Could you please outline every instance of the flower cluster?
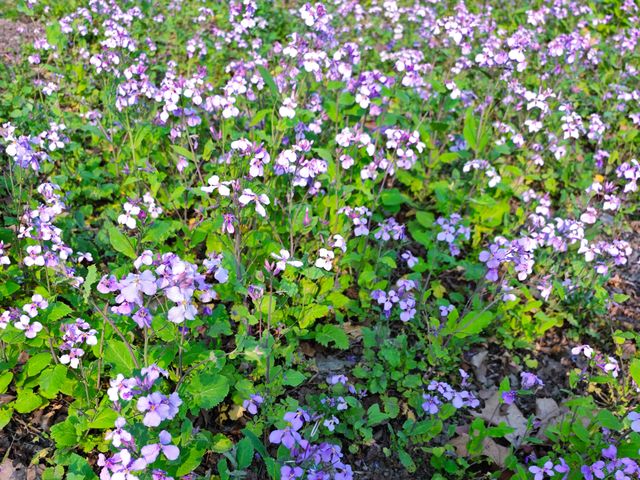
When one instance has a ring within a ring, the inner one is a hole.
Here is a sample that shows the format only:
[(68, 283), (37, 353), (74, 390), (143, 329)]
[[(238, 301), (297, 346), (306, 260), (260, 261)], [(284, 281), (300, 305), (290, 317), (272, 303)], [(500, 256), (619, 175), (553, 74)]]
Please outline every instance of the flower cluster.
[(137, 228), (139, 222), (146, 223), (158, 218), (163, 211), (162, 207), (159, 207), (149, 191), (143, 195), (142, 200), (130, 200), (124, 203), (123, 208), (124, 212), (118, 216), (117, 220), (118, 224), (125, 225), (127, 228), (132, 230)]
[(472, 392), (465, 390), (456, 390), (449, 383), (432, 380), (427, 387), (428, 393), (424, 393), (422, 407), (425, 412), (430, 415), (434, 415), (438, 413), (443, 404), (450, 404), (457, 409), (464, 408), (475, 408), (479, 406), (479, 401)]
[[(140, 377), (125, 378), (121, 373), (111, 381), (108, 396), (114, 404), (114, 409), (121, 413), (115, 422), (114, 429), (106, 433), (105, 437), (118, 451), (109, 457), (101, 453), (97, 462), (101, 469), (100, 478), (112, 480), (124, 479), (133, 480), (155, 462), (161, 453), (169, 461), (177, 460), (180, 452), (178, 447), (172, 444), (171, 434), (163, 429), (158, 435), (158, 441), (147, 444), (139, 448), (132, 434), (126, 429), (127, 421), (123, 415), (125, 407), (122, 402), (130, 402), (136, 399), (135, 410), (143, 415), (142, 425), (149, 428), (157, 427), (164, 421), (173, 419), (177, 414), (182, 401), (176, 392), (166, 395), (158, 391), (150, 392), (159, 378), (168, 376), (168, 372), (154, 364), (142, 369)], [(153, 470), (154, 478), (167, 478), (165, 472), (158, 470)]]
[(12, 321), (15, 328), (24, 332), (26, 338), (32, 339), (36, 337), (39, 332), (43, 329), (43, 325), (38, 321), (31, 320), (36, 317), (39, 311), (46, 309), (49, 305), (48, 301), (39, 294), (34, 294), (31, 298), (31, 302), (23, 305), (22, 312), (16, 308), (12, 308), (4, 311), (0, 316), (0, 329), (5, 329)]
[[(207, 283), (205, 275), (198, 272), (197, 266), (181, 259), (172, 253), (154, 255), (151, 251), (145, 251), (133, 264), (140, 273), (130, 273), (119, 281), (113, 276), (103, 276), (97, 287), (99, 292), (105, 294), (117, 292), (116, 300), (117, 304), (110, 309), (119, 315), (130, 316), (140, 328), (147, 328), (151, 326), (153, 303), (145, 297), (161, 298), (173, 305), (166, 314), (169, 321), (177, 324), (194, 319), (198, 311), (194, 302), (197, 293), (200, 302), (204, 304), (212, 302), (217, 296), (211, 285)], [(211, 257), (204, 262), (208, 273), (212, 273), (216, 279), (226, 281), (229, 276), (220, 263), (220, 259)], [(142, 266), (155, 268), (141, 270)]]
[(288, 448), (291, 462), (282, 466), (280, 472), (281, 480), (291, 480), (304, 477), (322, 480), (349, 480), (353, 479), (353, 473), (350, 465), (343, 463), (343, 455), (339, 446), (325, 442), (315, 444), (305, 439), (302, 435), (303, 426), (312, 420), (312, 416), (306, 411), (301, 408), (294, 412), (287, 412), (283, 418), (285, 424), (284, 428), (272, 431), (269, 436), (270, 443), (280, 444)]
[(470, 237), (471, 232), (470, 228), (462, 224), (462, 217), (458, 214), (452, 214), (448, 218), (440, 217), (436, 220), (436, 224), (440, 227), (440, 231), (436, 237), (438, 241), (442, 241), (448, 244), (451, 255), (455, 257), (461, 253), (460, 247), (455, 243), (461, 239), (468, 241)]
[(385, 316), (389, 318), (396, 305), (400, 311), (399, 317), (402, 322), (407, 322), (414, 318), (416, 314), (416, 302), (413, 290), (417, 289), (417, 284), (414, 280), (399, 279), (396, 283), (396, 287), (386, 292), (382, 290), (374, 290), (371, 294), (371, 298), (381, 305)]
[(81, 359), (86, 352), (79, 346), (83, 344), (92, 346), (97, 344), (97, 330), (93, 329), (85, 320), (78, 318), (75, 322), (62, 325), (61, 329), (63, 334), (62, 338), (63, 342), (60, 346), (60, 350), (67, 353), (62, 354), (59, 359), (61, 364), (68, 365), (74, 369), (78, 368)]

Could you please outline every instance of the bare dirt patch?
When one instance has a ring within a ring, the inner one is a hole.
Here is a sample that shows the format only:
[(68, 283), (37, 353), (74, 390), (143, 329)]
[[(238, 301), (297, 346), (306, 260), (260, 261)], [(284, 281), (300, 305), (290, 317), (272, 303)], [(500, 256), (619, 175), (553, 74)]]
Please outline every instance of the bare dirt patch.
[(0, 18), (0, 62), (12, 64), (19, 61), (23, 45), (30, 43), (42, 32), (42, 28), (36, 23), (30, 23)]

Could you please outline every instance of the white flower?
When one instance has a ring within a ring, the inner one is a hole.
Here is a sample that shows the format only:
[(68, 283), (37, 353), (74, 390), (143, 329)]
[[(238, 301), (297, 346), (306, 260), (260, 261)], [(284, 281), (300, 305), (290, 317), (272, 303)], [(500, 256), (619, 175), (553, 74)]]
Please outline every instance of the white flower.
[(276, 275), (281, 272), (285, 270), (287, 264), (297, 268), (302, 266), (304, 264), (300, 261), (290, 259), (290, 254), (288, 250), (282, 249), (278, 253), (272, 253), (271, 256), (277, 260), (276, 265), (276, 269), (274, 272)]
[(231, 182), (227, 181), (221, 182), (217, 175), (213, 175), (213, 176), (209, 178), (207, 182), (209, 186), (201, 187), (201, 190), (208, 193), (212, 193), (213, 191), (217, 190), (220, 195), (227, 197), (230, 195), (230, 189), (228, 186)]
[(324, 270), (330, 271), (332, 268), (332, 262), (335, 257), (333, 252), (324, 248), (321, 248), (318, 253), (319, 257), (316, 261), (315, 264), (316, 267), (326, 269)]
[(279, 109), (279, 113), (281, 117), (293, 119), (295, 116), (295, 108), (297, 107), (297, 103), (291, 98), (284, 99), (283, 104)]
[(270, 201), (268, 197), (264, 194), (259, 195), (254, 193), (251, 189), (244, 189), (242, 195), (238, 199), (241, 205), (245, 206), (252, 202), (256, 203), (255, 204), (255, 212), (264, 217), (266, 217), (266, 211), (263, 205), (269, 205)]

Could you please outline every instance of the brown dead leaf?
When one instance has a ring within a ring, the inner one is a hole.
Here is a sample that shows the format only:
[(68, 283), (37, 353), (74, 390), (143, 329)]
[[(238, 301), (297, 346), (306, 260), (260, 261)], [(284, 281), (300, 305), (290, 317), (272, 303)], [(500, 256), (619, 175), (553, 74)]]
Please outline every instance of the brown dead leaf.
[(6, 458), (0, 465), (0, 480), (26, 480), (25, 470), (22, 465), (14, 465), (11, 459)]
[(360, 340), (362, 337), (362, 326), (358, 325), (354, 325), (349, 322), (347, 322), (342, 325), (342, 327), (344, 330), (352, 339), (356, 340)]
[[(504, 468), (506, 459), (509, 455), (510, 449), (506, 447), (499, 445), (492, 439), (488, 437), (484, 439), (482, 444), (483, 448), (482, 454), (492, 460), (497, 465), (502, 468)], [(454, 438), (451, 442), (455, 449), (457, 454), (462, 457), (468, 457), (467, 445), (470, 438), (467, 433), (463, 433)]]
[(473, 368), (474, 374), (476, 378), (481, 384), (485, 384), (486, 380), (488, 350), (482, 350), (471, 358), (471, 364)]
[(4, 394), (0, 394), (0, 405), (3, 405), (12, 401), (15, 400), (16, 396), (14, 395)]
[(499, 391), (496, 391), (493, 396), (486, 400), (484, 409), (479, 413), (473, 413), (474, 416), (479, 417), (496, 426), (503, 422), (515, 429), (512, 433), (506, 434), (505, 437), (510, 443), (515, 444), (523, 437), (527, 429), (527, 421), (515, 404), (509, 405), (501, 404), (501, 395)]
[(228, 414), (230, 419), (235, 421), (242, 417), (245, 411), (244, 407), (240, 405), (233, 405), (230, 409)]

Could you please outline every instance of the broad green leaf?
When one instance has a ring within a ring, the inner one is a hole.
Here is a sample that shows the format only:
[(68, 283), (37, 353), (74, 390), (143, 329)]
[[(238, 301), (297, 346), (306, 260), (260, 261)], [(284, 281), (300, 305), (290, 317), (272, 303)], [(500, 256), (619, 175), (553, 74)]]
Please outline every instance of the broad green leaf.
[(249, 438), (244, 438), (238, 442), (236, 449), (236, 457), (237, 465), (239, 470), (243, 470), (247, 468), (252, 462), (253, 457), (254, 453), (254, 448), (252, 443)]
[(217, 374), (200, 373), (194, 375), (186, 385), (186, 390), (192, 397), (193, 404), (202, 409), (210, 409), (221, 403), (225, 398), (229, 391), (229, 379), (223, 375)]
[(25, 389), (18, 392), (17, 398), (15, 402), (15, 409), (20, 413), (28, 413), (36, 409), (42, 405), (42, 398), (29, 389)]
[(137, 253), (136, 255), (135, 249), (130, 240), (121, 232), (115, 226), (111, 225), (108, 229), (109, 238), (111, 246), (118, 252), (123, 254), (130, 258), (135, 259), (137, 258)]
[(454, 328), (452, 333), (456, 337), (461, 338), (480, 333), (484, 328), (488, 326), (493, 318), (493, 313), (490, 311), (479, 312), (471, 311), (461, 319)]
[(0, 394), (5, 393), (14, 375), (11, 371), (6, 371), (1, 374), (0, 375)]
[(33, 356), (27, 361), (26, 366), (26, 371), (28, 376), (33, 376), (39, 373), (46, 367), (51, 364), (52, 360), (51, 353), (47, 351), (48, 352), (39, 353)]
[(51, 398), (55, 397), (62, 387), (67, 375), (67, 369), (64, 365), (58, 364), (43, 371), (38, 379), (38, 383), (40, 388), (39, 393), (47, 398)]
[(53, 322), (57, 321), (73, 312), (73, 311), (69, 306), (64, 303), (60, 302), (56, 302), (50, 307), (49, 312), (47, 316), (48, 321)]
[(283, 377), (283, 383), (284, 385), (296, 387), (300, 385), (305, 381), (306, 377), (301, 372), (291, 369), (284, 372)]
[(344, 350), (349, 349), (349, 340), (348, 336), (342, 328), (336, 325), (324, 325), (316, 331), (315, 340), (327, 348), (330, 342), (334, 343), (335, 347)]
[[(119, 340), (113, 339), (106, 343), (106, 347), (104, 353), (104, 358), (105, 362), (111, 364), (113, 367), (112, 373), (115, 374), (122, 373), (126, 376), (132, 375), (135, 365), (130, 352), (125, 343)], [(134, 355), (138, 354), (135, 349), (134, 349)]]

